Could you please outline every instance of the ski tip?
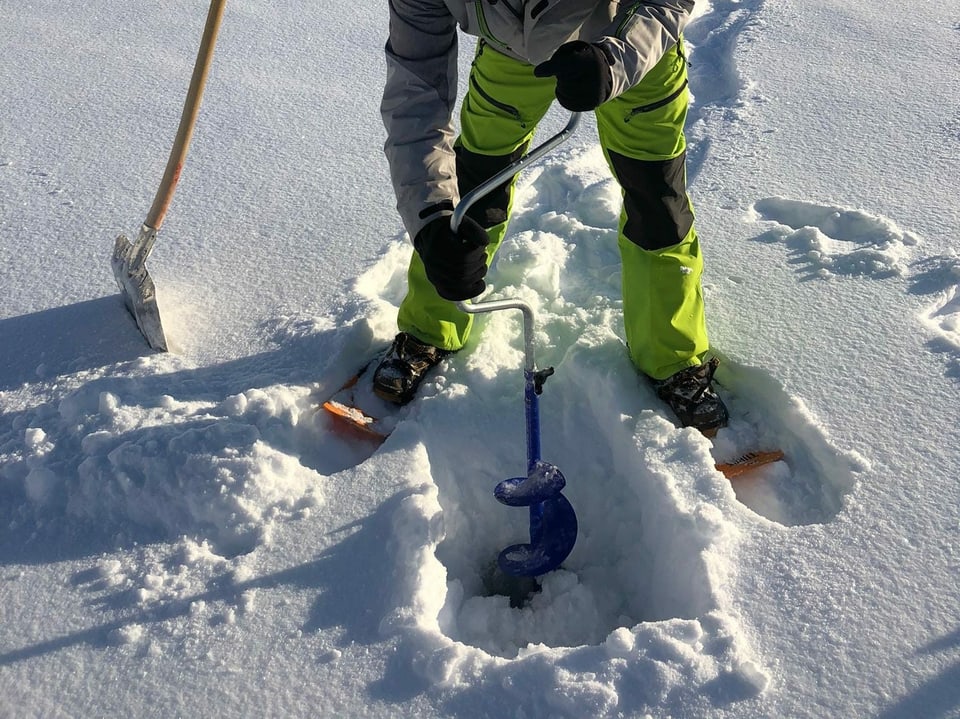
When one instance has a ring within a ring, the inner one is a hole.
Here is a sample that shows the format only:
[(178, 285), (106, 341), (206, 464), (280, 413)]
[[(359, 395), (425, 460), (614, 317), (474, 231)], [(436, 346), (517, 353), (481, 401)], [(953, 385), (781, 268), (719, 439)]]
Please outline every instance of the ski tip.
[(340, 426), (353, 431), (365, 438), (381, 443), (387, 438), (387, 434), (377, 430), (377, 419), (366, 414), (358, 408), (349, 406), (334, 400), (328, 400), (323, 403), (322, 407)]
[(753, 470), (784, 459), (784, 453), (780, 450), (770, 450), (766, 451), (759, 451), (749, 452), (729, 462), (715, 464), (716, 469), (729, 479), (736, 477)]

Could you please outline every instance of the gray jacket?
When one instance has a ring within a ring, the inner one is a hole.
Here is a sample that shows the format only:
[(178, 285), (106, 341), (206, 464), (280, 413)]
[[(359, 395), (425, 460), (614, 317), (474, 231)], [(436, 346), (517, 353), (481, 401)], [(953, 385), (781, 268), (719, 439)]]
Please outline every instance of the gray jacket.
[(387, 77), (381, 108), (387, 135), (385, 149), (402, 221), (411, 237), (436, 216), (450, 213), (450, 205), (459, 202), (453, 148), (454, 132), (451, 121), (457, 97), (457, 29), (484, 39), (495, 49), (533, 65), (546, 61), (562, 43), (578, 39), (603, 44), (613, 58), (613, 98), (635, 85), (677, 41), (694, 8), (694, 0), (417, 0), (389, 0), (390, 17), (389, 38), (386, 45)]

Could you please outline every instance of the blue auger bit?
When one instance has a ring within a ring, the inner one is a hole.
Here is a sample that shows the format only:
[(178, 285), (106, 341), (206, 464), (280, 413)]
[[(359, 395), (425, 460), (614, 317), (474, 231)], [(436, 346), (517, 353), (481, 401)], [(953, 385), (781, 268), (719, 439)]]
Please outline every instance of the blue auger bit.
[(529, 306), (518, 300), (497, 300), (473, 304), (459, 303), (460, 309), (469, 313), (477, 313), (508, 309), (520, 309), (523, 313), (523, 332), (525, 347), (524, 390), (527, 449), (527, 476), (507, 479), (499, 483), (494, 490), (495, 498), (506, 506), (529, 507), (530, 543), (510, 545), (498, 555), (498, 563), (503, 573), (513, 576), (538, 576), (558, 568), (569, 555), (577, 541), (578, 523), (572, 506), (562, 493), (567, 481), (561, 471), (554, 465), (541, 460), (539, 397), (545, 379), (553, 373), (552, 368), (536, 371), (533, 344), (533, 314)]
[(557, 467), (539, 460), (530, 475), (506, 480), (498, 484), (494, 491), (496, 499), (507, 506), (528, 506), (530, 510), (530, 543), (510, 545), (498, 555), (498, 564), (504, 573), (513, 576), (538, 576), (558, 568), (571, 552), (576, 542), (578, 530), (578, 522), (572, 506), (561, 491), (565, 484), (565, 478)]

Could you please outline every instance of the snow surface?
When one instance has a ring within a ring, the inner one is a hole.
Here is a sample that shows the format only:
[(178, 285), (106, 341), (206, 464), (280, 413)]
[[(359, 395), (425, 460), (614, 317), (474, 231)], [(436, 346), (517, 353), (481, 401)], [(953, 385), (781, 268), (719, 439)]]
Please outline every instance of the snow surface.
[[(704, 244), (709, 327), (735, 421), (713, 441), (677, 427), (628, 363), (622, 340), (616, 231), (618, 192), (607, 173), (592, 124), (522, 177), (512, 231), (491, 274), (491, 298), (520, 297), (535, 311), (537, 363), (557, 368), (541, 396), (543, 457), (563, 470), (581, 528), (574, 552), (522, 609), (490, 591), (489, 567), (498, 550), (525, 537), (525, 513), (495, 502), (492, 487), (525, 468), (521, 321), (515, 311), (483, 315), (468, 349), (445, 362), (381, 447), (343, 437), (315, 408), (392, 335), (408, 255), (387, 178), (378, 110), (386, 4), (230, 2), (186, 170), (149, 265), (173, 353), (148, 350), (117, 294), (108, 260), (117, 233), (136, 234), (166, 163), (206, 11), (205, 2), (0, 3), (0, 535), (0, 716), (960, 717), (960, 401), (960, 99), (960, 5), (713, 0), (689, 29), (694, 100), (689, 123), (691, 191)], [(787, 460), (730, 484), (712, 466), (754, 446), (783, 448)], [(543, 123), (542, 139), (566, 122), (560, 110)], [(465, 72), (473, 43), (461, 45)]]

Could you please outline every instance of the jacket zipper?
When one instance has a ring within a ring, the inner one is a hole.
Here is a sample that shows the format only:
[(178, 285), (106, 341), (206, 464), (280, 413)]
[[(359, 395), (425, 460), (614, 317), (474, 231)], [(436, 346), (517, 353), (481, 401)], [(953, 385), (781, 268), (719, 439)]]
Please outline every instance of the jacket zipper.
[(624, 39), (623, 33), (627, 25), (637, 10), (645, 3), (641, 2), (635, 2), (628, 10), (623, 20), (618, 27), (614, 36), (620, 39)]
[(522, 21), (523, 19), (523, 12), (514, 7), (508, 0), (489, 0), (491, 6), (496, 5), (497, 3), (502, 1), (509, 11), (518, 19)]
[(491, 42), (501, 47), (508, 48), (507, 44), (496, 38), (491, 32), (486, 20), (483, 9), (483, 0), (477, 0), (474, 4), (476, 9), (478, 22), (480, 27), (481, 34)]
[(663, 107), (669, 104), (679, 97), (688, 85), (688, 81), (685, 79), (681, 86), (668, 96), (652, 103), (634, 108), (628, 113), (624, 119), (624, 123), (629, 123), (636, 115), (654, 111)]

